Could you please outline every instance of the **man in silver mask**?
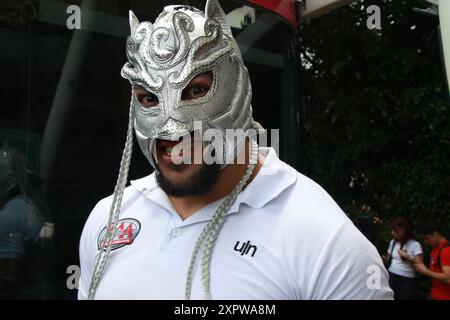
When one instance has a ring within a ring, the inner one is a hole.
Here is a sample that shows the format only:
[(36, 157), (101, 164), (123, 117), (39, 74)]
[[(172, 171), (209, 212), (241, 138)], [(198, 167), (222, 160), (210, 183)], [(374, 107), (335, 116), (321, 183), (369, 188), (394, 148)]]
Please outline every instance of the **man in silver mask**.
[[(252, 92), (248, 73), (223, 11), (217, 0), (208, 0), (204, 12), (188, 6), (166, 6), (154, 23), (140, 22), (130, 10), (130, 33), (125, 50), (129, 61), (122, 68), (122, 76), (130, 81), (132, 90), (127, 137), (116, 187), (113, 195), (99, 202), (91, 214), (84, 228), (80, 244), (81, 275), (79, 299), (116, 299), (121, 298), (154, 299), (248, 299), (317, 299), (360, 298), (391, 299), (392, 292), (387, 285), (387, 273), (376, 250), (358, 231), (325, 191), (280, 160), (272, 148), (259, 148), (253, 137), (263, 128), (252, 118), (251, 96)], [(131, 182), (132, 186), (125, 188), (131, 156), (133, 129), (142, 151), (156, 171), (150, 176)], [(369, 266), (377, 267), (380, 287), (373, 290), (366, 289), (366, 271)], [(213, 155), (215, 161), (211, 163), (205, 160), (205, 154)], [(229, 130), (242, 133), (230, 137)], [(354, 253), (348, 250), (350, 241), (354, 247)], [(213, 129), (213, 138), (205, 133)], [(336, 264), (330, 263), (328, 259), (336, 259)], [(340, 246), (347, 249), (339, 253)], [(321, 225), (320, 219), (328, 221)], [(319, 211), (323, 215), (317, 220)]]

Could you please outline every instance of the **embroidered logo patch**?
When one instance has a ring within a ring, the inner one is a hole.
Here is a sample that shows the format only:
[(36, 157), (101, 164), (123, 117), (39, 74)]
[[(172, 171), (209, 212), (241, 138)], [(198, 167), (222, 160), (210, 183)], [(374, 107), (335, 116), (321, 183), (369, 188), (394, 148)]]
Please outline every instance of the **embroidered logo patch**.
[[(120, 248), (126, 245), (132, 244), (134, 240), (137, 236), (141, 228), (141, 224), (138, 220), (130, 218), (125, 218), (119, 220), (115, 231), (111, 246), (111, 250), (115, 250)], [(100, 233), (97, 240), (98, 244), (98, 251), (102, 248), (107, 236), (107, 227), (105, 226)], [(108, 230), (112, 231), (113, 224)], [(106, 248), (110, 243), (105, 243)]]

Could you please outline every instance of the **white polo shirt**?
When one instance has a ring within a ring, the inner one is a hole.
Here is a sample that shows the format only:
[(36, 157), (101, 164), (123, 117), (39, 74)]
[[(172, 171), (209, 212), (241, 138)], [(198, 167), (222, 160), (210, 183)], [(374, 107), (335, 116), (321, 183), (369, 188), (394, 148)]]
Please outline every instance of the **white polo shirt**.
[[(376, 249), (359, 231), (333, 200), (320, 186), (280, 160), (272, 148), (259, 148), (266, 158), (258, 174), (239, 196), (229, 212), (212, 254), (210, 291), (213, 299), (393, 299), (393, 294), (388, 285), (388, 274)], [(95, 299), (184, 299), (186, 275), (194, 245), (201, 231), (211, 218), (223, 199), (211, 203), (182, 222), (166, 195), (158, 186), (153, 174), (133, 182), (125, 189), (122, 206), (122, 210), (110, 261), (96, 292)], [(102, 231), (106, 225), (112, 196), (99, 201), (86, 222), (81, 238), (80, 247), (81, 277), (79, 287), (79, 299), (86, 299)], [(194, 272), (191, 299), (203, 299), (199, 262), (199, 258)]]
[[(402, 259), (398, 252), (401, 248), (401, 244), (398, 242), (394, 242), (394, 240), (391, 240), (388, 249), (388, 254), (392, 254), (391, 259), (391, 263), (388, 269), (391, 273), (402, 276), (410, 278), (415, 278), (416, 274), (414, 269), (411, 263), (407, 261)], [(413, 239), (409, 239), (402, 248), (407, 253), (412, 257), (415, 257), (419, 255), (424, 254), (420, 243)]]

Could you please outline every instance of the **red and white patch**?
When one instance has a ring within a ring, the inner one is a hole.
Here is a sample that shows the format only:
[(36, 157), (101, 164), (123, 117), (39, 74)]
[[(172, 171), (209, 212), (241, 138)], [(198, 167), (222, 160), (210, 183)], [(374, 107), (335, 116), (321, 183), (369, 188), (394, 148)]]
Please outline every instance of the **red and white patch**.
[[(119, 219), (116, 229), (114, 232), (114, 236), (112, 241), (111, 250), (114, 250), (123, 247), (123, 246), (132, 244), (139, 233), (141, 226), (140, 222), (138, 220), (130, 218)], [(106, 225), (100, 233), (97, 240), (98, 244), (98, 251), (105, 245), (105, 249), (110, 243), (105, 243), (107, 234), (107, 230)], [(112, 230), (113, 225), (111, 225), (109, 230)]]

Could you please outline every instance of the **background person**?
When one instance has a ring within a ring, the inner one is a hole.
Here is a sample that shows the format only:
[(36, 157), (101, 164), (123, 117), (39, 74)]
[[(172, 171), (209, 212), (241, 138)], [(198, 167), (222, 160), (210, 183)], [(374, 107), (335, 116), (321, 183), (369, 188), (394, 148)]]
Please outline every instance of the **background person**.
[(423, 262), (417, 262), (415, 265), (415, 270), (420, 273), (432, 279), (431, 296), (432, 300), (450, 300), (450, 243), (444, 234), (446, 234), (438, 224), (431, 222), (427, 222), (420, 228), (420, 232), (423, 236), (425, 244), (433, 248), (430, 254), (430, 268), (428, 269)]
[(389, 283), (394, 292), (394, 300), (414, 300), (418, 299), (418, 296), (415, 271), (412, 263), (423, 263), (423, 252), (421, 244), (417, 241), (413, 239), (412, 232), (412, 225), (405, 217), (396, 217), (390, 224), (391, 233), (393, 237), (389, 244), (387, 252), (387, 256), (383, 257), (386, 261), (391, 261), (388, 269), (390, 277), (389, 279)]
[(30, 170), (28, 162), (24, 155), (16, 149), (6, 148), (0, 150), (0, 299), (41, 299), (50, 297), (52, 270), (54, 261), (53, 238), (53, 226), (44, 215), (45, 211), (38, 190), (38, 186), (43, 180), (37, 176)]

